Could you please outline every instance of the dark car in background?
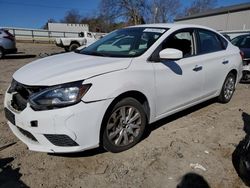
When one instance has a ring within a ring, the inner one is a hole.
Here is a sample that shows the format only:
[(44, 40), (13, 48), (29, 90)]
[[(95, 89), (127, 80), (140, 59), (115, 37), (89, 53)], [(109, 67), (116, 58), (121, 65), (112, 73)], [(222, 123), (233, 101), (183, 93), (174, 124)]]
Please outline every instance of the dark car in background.
[(0, 59), (4, 57), (6, 53), (7, 54), (17, 53), (15, 52), (17, 52), (16, 43), (15, 37), (7, 30), (3, 29), (0, 29)]
[(243, 70), (243, 75), (242, 79), (243, 81), (250, 80), (250, 34), (244, 34), (246, 35), (241, 35), (236, 37), (231, 40), (232, 44), (233, 44), (241, 49), (240, 50), (244, 53)]

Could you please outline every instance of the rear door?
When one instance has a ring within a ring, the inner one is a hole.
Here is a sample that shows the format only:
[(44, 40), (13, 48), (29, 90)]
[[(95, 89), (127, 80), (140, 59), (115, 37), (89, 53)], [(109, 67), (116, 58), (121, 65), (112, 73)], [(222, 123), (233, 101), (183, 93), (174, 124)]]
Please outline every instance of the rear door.
[(198, 46), (197, 47), (197, 56), (200, 60), (200, 65), (201, 65), (203, 69), (203, 73), (205, 74), (205, 80), (204, 84), (202, 88), (202, 95), (207, 97), (213, 95), (220, 90), (228, 72), (229, 72), (230, 64), (231, 63), (230, 58), (230, 52), (226, 50), (227, 45), (227, 41), (221, 37), (221, 36), (214, 32), (209, 30), (201, 29), (197, 29)]

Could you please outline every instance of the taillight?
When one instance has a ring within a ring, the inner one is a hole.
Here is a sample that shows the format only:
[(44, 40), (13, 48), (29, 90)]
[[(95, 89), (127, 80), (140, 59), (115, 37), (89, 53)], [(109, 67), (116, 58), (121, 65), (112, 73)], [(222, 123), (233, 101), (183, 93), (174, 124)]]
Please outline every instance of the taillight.
[(244, 52), (242, 51), (240, 51), (240, 54), (243, 62), (244, 56)]

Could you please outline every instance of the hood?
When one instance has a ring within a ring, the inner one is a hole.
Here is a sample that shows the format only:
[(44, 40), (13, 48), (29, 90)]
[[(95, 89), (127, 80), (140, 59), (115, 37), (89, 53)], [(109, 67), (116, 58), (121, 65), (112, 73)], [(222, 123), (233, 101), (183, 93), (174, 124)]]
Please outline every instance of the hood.
[(85, 55), (72, 52), (73, 53), (68, 53), (57, 55), (52, 56), (37, 60), (31, 63), (26, 65), (18, 70), (14, 73), (13, 78), (17, 81), (23, 84), (32, 86), (33, 85), (38, 85), (42, 86), (44, 85), (48, 86), (60, 84), (75, 81), (86, 79), (94, 76), (128, 68), (131, 62), (132, 58), (116, 58)]

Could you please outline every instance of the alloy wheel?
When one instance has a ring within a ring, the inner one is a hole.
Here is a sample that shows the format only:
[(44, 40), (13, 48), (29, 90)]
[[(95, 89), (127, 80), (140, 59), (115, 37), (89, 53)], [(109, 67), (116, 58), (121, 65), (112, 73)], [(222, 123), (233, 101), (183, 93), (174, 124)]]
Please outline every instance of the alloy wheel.
[(226, 81), (224, 89), (224, 96), (226, 100), (227, 98), (227, 100), (231, 98), (233, 94), (235, 85), (235, 81), (233, 77), (228, 77), (228, 79)]
[(139, 110), (132, 106), (122, 106), (113, 112), (110, 117), (107, 124), (107, 130), (106, 128), (108, 138), (111, 143), (117, 146), (126, 146), (134, 142), (135, 138), (139, 136), (141, 130), (142, 118), (140, 113)]

